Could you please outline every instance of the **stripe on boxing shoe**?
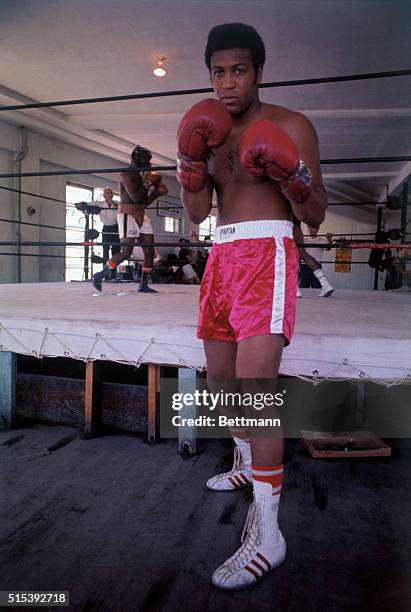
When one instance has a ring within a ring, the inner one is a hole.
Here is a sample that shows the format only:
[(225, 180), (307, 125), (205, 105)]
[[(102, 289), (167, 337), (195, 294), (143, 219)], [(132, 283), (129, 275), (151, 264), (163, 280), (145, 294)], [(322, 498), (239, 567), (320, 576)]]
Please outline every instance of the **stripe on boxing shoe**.
[(271, 568), (271, 564), (269, 562), (261, 553), (257, 552), (256, 557), (257, 557), (266, 565), (267, 569), (267, 570)]
[(248, 571), (253, 575), (256, 580), (260, 578), (262, 576), (254, 570), (254, 569), (247, 565), (243, 568)]
[[(247, 570), (257, 579), (258, 579), (265, 575), (266, 572), (272, 568), (268, 560), (260, 553), (258, 551), (256, 555), (248, 565), (243, 568)], [(258, 564), (257, 559), (266, 566), (267, 567), (263, 567), (259, 562)], [(251, 567), (250, 563), (254, 565), (254, 567)], [(256, 567), (260, 573), (255, 569)]]
[(254, 558), (251, 562), (251, 564), (259, 570), (260, 570), (262, 576), (267, 570), (261, 565), (261, 564), (257, 562), (256, 558)]
[(229, 480), (233, 486), (234, 488), (238, 488), (242, 483), (236, 479), (236, 476), (232, 476), (234, 477), (230, 477)]

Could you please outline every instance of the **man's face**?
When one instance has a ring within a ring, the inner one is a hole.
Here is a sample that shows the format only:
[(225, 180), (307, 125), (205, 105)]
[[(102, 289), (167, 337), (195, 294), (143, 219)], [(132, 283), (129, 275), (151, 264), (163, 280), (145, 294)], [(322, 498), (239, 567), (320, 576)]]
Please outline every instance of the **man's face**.
[(229, 112), (233, 115), (241, 114), (246, 111), (252, 102), (258, 98), (258, 84), (260, 84), (262, 79), (262, 66), (258, 67), (257, 75), (251, 57), (250, 49), (229, 49), (220, 51), (214, 52), (211, 58), (211, 82), (217, 97), (226, 107)]
[(111, 201), (113, 196), (113, 191), (110, 189), (105, 189), (103, 193), (104, 199), (107, 201)]

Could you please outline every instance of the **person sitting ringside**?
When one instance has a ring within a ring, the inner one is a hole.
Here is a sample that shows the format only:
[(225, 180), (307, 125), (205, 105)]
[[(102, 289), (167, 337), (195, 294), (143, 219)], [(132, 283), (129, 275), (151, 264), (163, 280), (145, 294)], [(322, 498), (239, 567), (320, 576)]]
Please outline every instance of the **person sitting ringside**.
[(201, 282), (196, 272), (193, 267), (194, 259), (194, 255), (191, 249), (185, 248), (180, 250), (179, 260), (181, 275), (184, 282), (191, 285), (200, 285)]

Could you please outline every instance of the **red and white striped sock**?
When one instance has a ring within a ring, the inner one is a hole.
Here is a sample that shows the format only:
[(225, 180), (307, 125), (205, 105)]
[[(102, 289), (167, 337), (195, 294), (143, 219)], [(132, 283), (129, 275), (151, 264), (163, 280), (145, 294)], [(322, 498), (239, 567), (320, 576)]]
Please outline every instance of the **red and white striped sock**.
[[(258, 489), (259, 493), (263, 490), (266, 494), (270, 494), (275, 497), (279, 498), (281, 492), (283, 477), (283, 471), (284, 467), (283, 464), (275, 466), (258, 466), (252, 463), (252, 474), (254, 489)], [(267, 486), (259, 486), (259, 483), (272, 486), (270, 490)]]
[(108, 259), (106, 263), (107, 267), (113, 270), (115, 270), (117, 266), (113, 260), (112, 259)]

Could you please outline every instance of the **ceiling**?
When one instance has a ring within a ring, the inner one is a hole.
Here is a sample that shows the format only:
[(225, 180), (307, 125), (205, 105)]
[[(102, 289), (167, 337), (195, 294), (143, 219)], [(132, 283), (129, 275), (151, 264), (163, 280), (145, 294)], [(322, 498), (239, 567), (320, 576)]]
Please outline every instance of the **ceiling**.
[[(219, 23), (241, 21), (253, 25), (263, 37), (268, 52), (263, 81), (278, 81), (408, 69), (411, 65), (411, 38), (409, 34), (411, 3), (398, 0), (269, 0), (158, 0), (151, 1), (125, 0), (0, 0), (0, 31), (2, 67), (0, 74), (0, 104), (7, 104), (209, 87), (209, 77), (202, 57), (209, 28)], [(322, 159), (411, 155), (411, 77), (382, 79), (265, 89), (261, 91), (261, 100), (303, 112), (312, 120), (319, 134)], [(0, 117), (126, 162), (131, 148), (138, 142), (153, 150), (158, 163), (174, 163), (176, 127), (184, 111), (201, 97), (192, 95), (63, 107), (50, 109), (4, 112)], [(391, 193), (411, 171), (410, 162), (325, 165), (323, 171), (331, 201), (360, 201), (385, 198), (387, 185)], [(152, 75), (156, 56), (167, 56), (167, 75), (161, 80)]]

